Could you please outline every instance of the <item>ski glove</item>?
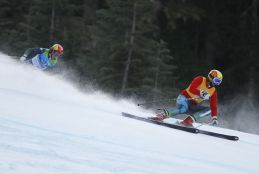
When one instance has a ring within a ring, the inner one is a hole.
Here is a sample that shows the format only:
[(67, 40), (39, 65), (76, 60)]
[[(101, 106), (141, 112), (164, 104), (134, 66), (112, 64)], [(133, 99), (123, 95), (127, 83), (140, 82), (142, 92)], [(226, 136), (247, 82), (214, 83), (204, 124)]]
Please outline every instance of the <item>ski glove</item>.
[(212, 119), (212, 125), (217, 126), (215, 125), (219, 125), (218, 124), (217, 116), (213, 116)]
[(211, 95), (206, 92), (202, 90), (200, 90), (200, 98), (204, 99), (205, 100), (209, 100), (211, 96), (209, 96)]
[(26, 56), (22, 55), (24, 56), (20, 57), (20, 61), (22, 62), (26, 61)]

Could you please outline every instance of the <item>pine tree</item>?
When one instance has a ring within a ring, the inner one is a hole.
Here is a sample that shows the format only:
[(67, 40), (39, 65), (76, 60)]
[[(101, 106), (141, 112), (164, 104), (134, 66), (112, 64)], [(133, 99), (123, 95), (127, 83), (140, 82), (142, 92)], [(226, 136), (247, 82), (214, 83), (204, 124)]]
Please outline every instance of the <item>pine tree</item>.
[(11, 55), (17, 55), (23, 51), (22, 47), (19, 43), (19, 41), (24, 40), (24, 36), (25, 34), (22, 30), (20, 25), (19, 24), (20, 22), (25, 20), (24, 16), (21, 14), (28, 13), (27, 7), (29, 6), (30, 2), (29, 0), (20, 1), (10, 0), (4, 0), (0, 2), (1, 11), (0, 9), (0, 50), (5, 53)]
[(108, 0), (107, 2), (108, 8), (100, 10), (97, 13), (99, 19), (94, 26), (91, 26), (90, 29), (95, 46), (95, 49), (98, 56), (93, 58), (97, 60), (94, 65), (99, 68), (99, 73), (96, 78), (99, 79), (99, 83), (106, 89), (116, 93), (121, 92), (127, 95), (131, 95), (137, 92), (141, 92), (146, 96), (148, 95), (153, 97), (153, 90), (155, 87), (155, 74), (154, 69), (157, 65), (156, 63), (160, 43), (151, 35), (157, 27), (152, 22), (154, 18), (153, 10), (157, 4), (155, 1), (136, 1), (132, 0), (116, 1)]
[(172, 70), (176, 68), (176, 66), (170, 64), (172, 63), (173, 57), (169, 55), (170, 51), (166, 46), (167, 44), (162, 40), (161, 39), (159, 44), (158, 42), (158, 51), (156, 59), (154, 62), (156, 66), (154, 70), (155, 72), (155, 79), (154, 84), (155, 82), (154, 93), (154, 100), (157, 100), (159, 95), (160, 97), (165, 96), (170, 96), (171, 93), (173, 93), (172, 87), (177, 86), (173, 83), (176, 79), (176, 77), (173, 77), (172, 74)]

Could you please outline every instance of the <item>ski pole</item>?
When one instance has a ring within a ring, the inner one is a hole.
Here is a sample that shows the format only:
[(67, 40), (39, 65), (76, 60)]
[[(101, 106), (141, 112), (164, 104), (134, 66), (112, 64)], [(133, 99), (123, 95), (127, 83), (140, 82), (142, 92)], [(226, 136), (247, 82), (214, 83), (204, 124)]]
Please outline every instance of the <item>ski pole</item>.
[(212, 125), (212, 123), (200, 123), (202, 124), (194, 128), (197, 128), (204, 125)]
[(185, 98), (177, 99), (179, 98), (173, 100), (193, 100), (198, 99), (198, 97), (194, 97), (192, 98)]
[(156, 101), (153, 102), (149, 102), (141, 104), (137, 104), (138, 106), (148, 104), (156, 103), (165, 101), (176, 100), (174, 99), (168, 99), (164, 100)]
[(193, 98), (189, 98), (183, 99), (185, 98), (180, 99), (176, 98), (177, 99), (169, 99), (157, 101), (140, 104), (137, 104), (138, 106), (148, 104), (156, 103), (165, 101), (176, 100), (188, 100), (197, 99), (197, 97), (195, 98), (194, 96)]

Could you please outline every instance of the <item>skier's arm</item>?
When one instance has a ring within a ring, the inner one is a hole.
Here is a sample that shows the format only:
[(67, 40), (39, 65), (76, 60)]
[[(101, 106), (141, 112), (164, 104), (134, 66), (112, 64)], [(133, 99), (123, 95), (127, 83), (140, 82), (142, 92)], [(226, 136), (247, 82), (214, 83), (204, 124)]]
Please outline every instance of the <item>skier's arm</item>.
[(22, 61), (22, 62), (26, 60), (27, 56), (30, 54), (41, 54), (46, 50), (43, 48), (30, 48), (28, 49), (27, 49), (22, 57), (20, 57), (20, 61)]
[(212, 118), (213, 116), (217, 116), (217, 92), (216, 89), (210, 99), (210, 103), (211, 113)]
[(30, 48), (26, 50), (23, 56), (26, 57), (31, 54), (41, 54), (46, 50), (43, 48)]
[(203, 79), (203, 77), (201, 76), (199, 76), (195, 78), (190, 85), (189, 91), (193, 94), (198, 95), (199, 97), (200, 93), (200, 90), (197, 89), (198, 86), (202, 83)]

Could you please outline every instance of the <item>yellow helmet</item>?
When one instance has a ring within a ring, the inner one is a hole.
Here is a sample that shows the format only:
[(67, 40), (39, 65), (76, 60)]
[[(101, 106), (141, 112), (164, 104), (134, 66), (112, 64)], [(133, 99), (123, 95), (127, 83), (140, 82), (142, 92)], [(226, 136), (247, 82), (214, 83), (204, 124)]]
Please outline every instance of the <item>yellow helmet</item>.
[(59, 53), (63, 54), (63, 47), (59, 44), (54, 44), (52, 47), (53, 50), (56, 51), (61, 52)]
[(208, 75), (208, 79), (212, 82), (212, 81), (218, 85), (222, 82), (223, 76), (221, 72), (217, 70), (211, 70)]

